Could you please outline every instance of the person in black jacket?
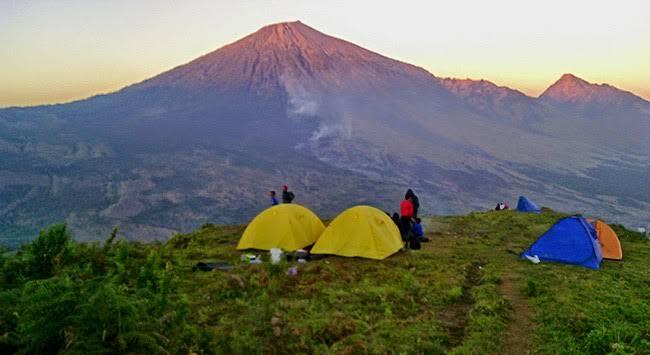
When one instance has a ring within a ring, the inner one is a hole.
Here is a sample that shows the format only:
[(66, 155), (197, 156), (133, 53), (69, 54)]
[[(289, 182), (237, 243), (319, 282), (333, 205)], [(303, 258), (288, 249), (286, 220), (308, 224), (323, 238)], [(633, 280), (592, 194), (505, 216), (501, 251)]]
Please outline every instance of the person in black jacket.
[(400, 225), (400, 218), (399, 213), (395, 212), (394, 212), (392, 216), (392, 219), (395, 224), (399, 227)]
[(290, 191), (288, 191), (288, 186), (286, 185), (283, 186), (282, 198), (282, 202), (285, 203), (292, 203), (292, 202), (295, 197), (294, 193)]
[(411, 198), (411, 202), (413, 205), (413, 218), (417, 218), (418, 216), (418, 211), (420, 206), (418, 197), (416, 196), (412, 190), (413, 189), (408, 189), (406, 193), (405, 198)]

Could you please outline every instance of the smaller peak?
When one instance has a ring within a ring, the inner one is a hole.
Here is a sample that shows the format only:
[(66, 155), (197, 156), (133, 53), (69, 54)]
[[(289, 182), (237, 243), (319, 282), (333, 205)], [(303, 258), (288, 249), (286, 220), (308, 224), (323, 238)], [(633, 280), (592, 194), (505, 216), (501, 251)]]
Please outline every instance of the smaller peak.
[(643, 102), (644, 100), (629, 92), (621, 90), (607, 84), (599, 84), (591, 83), (574, 75), (569, 73), (564, 73), (561, 78), (545, 90), (539, 97), (543, 99), (549, 99), (556, 102), (587, 103), (598, 103), (619, 104), (623, 102)]

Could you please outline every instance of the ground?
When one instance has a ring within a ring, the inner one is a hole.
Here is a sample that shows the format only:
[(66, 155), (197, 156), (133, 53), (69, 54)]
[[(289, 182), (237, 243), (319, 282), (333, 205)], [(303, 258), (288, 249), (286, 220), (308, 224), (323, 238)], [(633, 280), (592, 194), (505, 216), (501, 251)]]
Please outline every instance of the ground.
[[(299, 264), (290, 263), (250, 265), (242, 262), (235, 246), (244, 227), (207, 226), (191, 234), (179, 235), (160, 247), (165, 259), (170, 260), (181, 282), (180, 289), (187, 294), (192, 310), (192, 322), (205, 329), (200, 347), (222, 353), (448, 353), (462, 354), (591, 353), (650, 353), (650, 242), (640, 235), (617, 227), (624, 251), (624, 262), (604, 261), (598, 271), (575, 266), (547, 263), (535, 264), (519, 259), (518, 254), (563, 215), (547, 210), (540, 214), (522, 214), (511, 211), (475, 213), (465, 216), (425, 218), (426, 233), (431, 239), (421, 250), (401, 252), (381, 261), (330, 256)], [(199, 261), (224, 261), (235, 265), (231, 271), (193, 272), (191, 267)], [(298, 276), (288, 276), (286, 270), (297, 264)]]

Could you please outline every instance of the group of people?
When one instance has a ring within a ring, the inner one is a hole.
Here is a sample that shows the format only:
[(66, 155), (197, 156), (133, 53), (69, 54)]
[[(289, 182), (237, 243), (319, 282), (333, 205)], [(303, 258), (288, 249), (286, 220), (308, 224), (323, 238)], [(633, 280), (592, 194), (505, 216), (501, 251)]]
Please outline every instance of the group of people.
[[(293, 201), (295, 197), (294, 193), (288, 190), (288, 186), (283, 184), (282, 189), (282, 203), (289, 204)], [(276, 191), (272, 190), (269, 193), (271, 200), (271, 205), (274, 206), (279, 204), (278, 200), (276, 196)]]
[(496, 211), (504, 210), (508, 210), (509, 208), (507, 202), (498, 202), (495, 208)]
[(419, 199), (411, 189), (408, 189), (403, 200), (400, 204), (400, 213), (394, 212), (392, 216), (393, 220), (399, 228), (402, 239), (406, 244), (406, 248), (416, 249), (420, 249), (420, 243), (428, 241), (424, 236), (423, 228), (421, 224), (421, 220), (418, 216), (418, 211), (420, 206)]
[[(406, 243), (407, 248), (415, 249), (419, 249), (419, 243), (428, 241), (424, 236), (423, 228), (421, 224), (421, 220), (418, 216), (418, 211), (420, 206), (419, 199), (412, 189), (408, 189), (403, 200), (400, 204), (400, 213), (394, 212), (391, 218), (398, 227), (403, 241)], [(289, 190), (287, 185), (282, 185), (282, 203), (286, 204), (291, 203), (295, 199), (295, 194)], [(271, 205), (274, 206), (279, 204), (277, 197), (276, 191), (272, 190), (269, 193)], [(387, 212), (389, 216), (391, 215)]]

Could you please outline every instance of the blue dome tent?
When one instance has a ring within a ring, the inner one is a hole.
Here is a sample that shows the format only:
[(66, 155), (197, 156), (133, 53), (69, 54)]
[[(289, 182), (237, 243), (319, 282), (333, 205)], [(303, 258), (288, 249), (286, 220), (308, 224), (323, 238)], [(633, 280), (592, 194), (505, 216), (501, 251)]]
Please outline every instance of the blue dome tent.
[(541, 209), (534, 203), (524, 196), (520, 196), (518, 202), (517, 207), (517, 211), (524, 212), (540, 213)]
[(578, 265), (593, 269), (598, 269), (602, 258), (601, 251), (596, 232), (593, 226), (581, 217), (568, 217), (560, 220), (541, 236), (527, 250), (522, 253), (522, 258), (537, 258), (542, 261), (548, 261)]

